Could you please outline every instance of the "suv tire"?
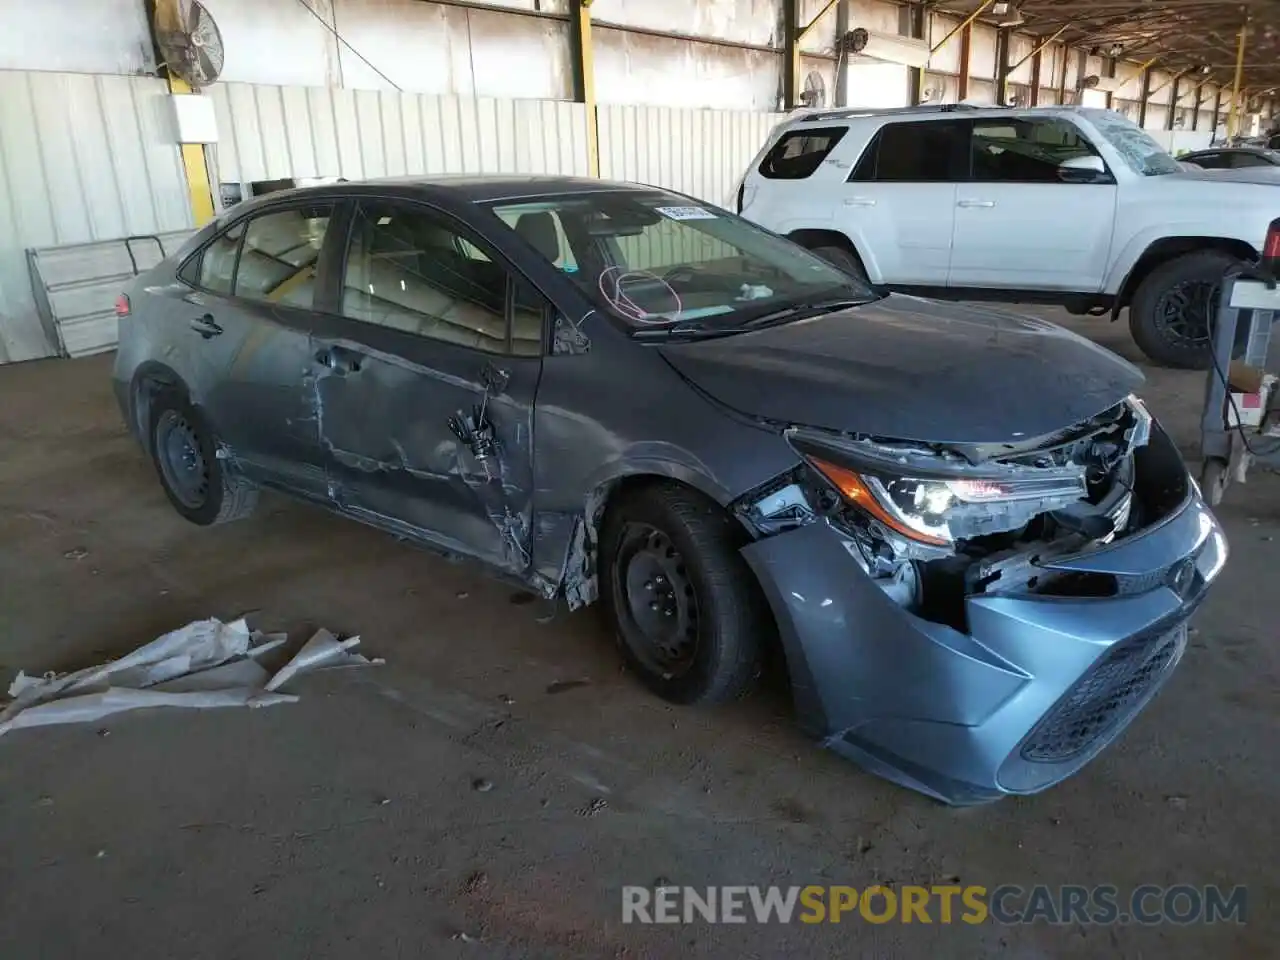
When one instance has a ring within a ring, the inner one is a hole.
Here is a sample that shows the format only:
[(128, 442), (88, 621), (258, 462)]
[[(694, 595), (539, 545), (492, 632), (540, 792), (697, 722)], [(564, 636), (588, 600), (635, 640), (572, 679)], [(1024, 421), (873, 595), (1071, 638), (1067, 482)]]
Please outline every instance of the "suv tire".
[(217, 457), (217, 445), (203, 418), (187, 398), (177, 391), (167, 390), (154, 397), (151, 410), (150, 452), (162, 485), (172, 505), (188, 521), (203, 526), (225, 523), (248, 516), (254, 510), (259, 490), (242, 477), (228, 471), (226, 461)]
[[(1229, 267), (1238, 262), (1237, 258), (1221, 250), (1201, 250), (1180, 256), (1158, 266), (1140, 283), (1130, 303), (1129, 324), (1135, 342), (1145, 355), (1161, 366), (1189, 369), (1209, 369), (1212, 351), (1211, 320), (1224, 274)], [(1179, 316), (1183, 310), (1192, 316)]]
[(864, 283), (869, 282), (865, 270), (860, 260), (855, 253), (845, 248), (837, 246), (816, 246), (810, 248), (810, 252), (841, 270), (853, 276)]
[(670, 702), (682, 704), (725, 702), (746, 695), (757, 677), (772, 618), (753, 574), (738, 551), (747, 537), (736, 521), (711, 500), (688, 488), (665, 482), (641, 488), (610, 508), (604, 520), (598, 562), (603, 606), (628, 666), (651, 691)]

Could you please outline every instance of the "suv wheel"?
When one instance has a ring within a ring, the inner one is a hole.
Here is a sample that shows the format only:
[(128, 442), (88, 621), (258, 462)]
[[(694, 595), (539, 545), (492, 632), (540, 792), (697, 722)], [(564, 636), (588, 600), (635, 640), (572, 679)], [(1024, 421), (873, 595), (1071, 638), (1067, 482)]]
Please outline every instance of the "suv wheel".
[(175, 392), (165, 392), (155, 398), (152, 405), (151, 454), (163, 487), (172, 505), (184, 518), (198, 525), (212, 525), (231, 521), (250, 515), (257, 501), (258, 490), (241, 477), (227, 471), (225, 461), (218, 458), (216, 445), (198, 412), (185, 397)]
[(816, 246), (810, 248), (810, 252), (848, 274), (865, 283), (868, 279), (864, 267), (856, 254), (842, 247), (836, 246)]
[(1215, 250), (1202, 250), (1176, 258), (1157, 267), (1140, 284), (1130, 304), (1130, 329), (1136, 343), (1143, 353), (1162, 366), (1192, 369), (1206, 369), (1210, 366), (1212, 345), (1211, 335), (1212, 321), (1225, 271), (1238, 260), (1226, 252)]
[(598, 566), (604, 610), (613, 624), (624, 659), (645, 685), (668, 701), (683, 704), (724, 702), (744, 695), (757, 675), (771, 617), (750, 569), (737, 551), (745, 538), (733, 518), (700, 494), (674, 484), (664, 483), (642, 488), (608, 511), (602, 532)]

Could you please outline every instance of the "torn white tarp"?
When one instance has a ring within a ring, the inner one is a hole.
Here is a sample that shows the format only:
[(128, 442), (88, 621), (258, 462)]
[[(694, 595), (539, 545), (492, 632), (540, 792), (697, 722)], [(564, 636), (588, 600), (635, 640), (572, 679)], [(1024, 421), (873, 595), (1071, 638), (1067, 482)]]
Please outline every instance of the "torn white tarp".
[(266, 691), (274, 691), (300, 673), (321, 668), (333, 667), (379, 665), (383, 662), (379, 659), (371, 661), (360, 654), (349, 652), (360, 643), (360, 637), (353, 637), (341, 642), (329, 631), (320, 628), (290, 661), (281, 668), (265, 685)]
[(326, 630), (320, 630), (273, 676), (259, 662), (262, 655), (286, 643), (286, 635), (266, 635), (250, 630), (243, 619), (226, 624), (213, 619), (194, 622), (163, 636), (114, 661), (60, 676), (32, 677), (20, 672), (9, 688), (10, 701), (0, 712), (0, 735), (20, 727), (89, 722), (114, 713), (147, 707), (164, 706), (204, 709), (234, 706), (258, 707), (297, 701), (295, 695), (278, 692), (280, 687), (300, 674), (327, 666), (380, 664), (348, 651), (359, 643), (359, 638), (340, 641)]

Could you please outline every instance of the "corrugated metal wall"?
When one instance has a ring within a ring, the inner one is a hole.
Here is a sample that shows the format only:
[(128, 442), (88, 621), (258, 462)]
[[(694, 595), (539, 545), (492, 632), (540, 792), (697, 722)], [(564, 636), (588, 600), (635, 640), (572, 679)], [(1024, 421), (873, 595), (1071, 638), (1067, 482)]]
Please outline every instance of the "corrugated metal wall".
[(587, 175), (588, 167), (586, 113), (582, 104), (554, 101), (521, 100), (306, 87), (229, 83), (210, 88), (218, 119), (217, 169), (220, 180), (245, 182), (295, 177), (343, 177), (350, 179), (441, 173), (546, 173)]
[(169, 118), (166, 85), (157, 79), (0, 70), (0, 363), (51, 356), (56, 349), (38, 320), (25, 254), (25, 249), (187, 229), (192, 225), (186, 184)]
[(774, 125), (786, 118), (784, 114), (661, 107), (602, 105), (598, 108), (600, 171), (604, 178), (641, 182), (676, 190), (718, 205), (729, 205), (738, 180)]

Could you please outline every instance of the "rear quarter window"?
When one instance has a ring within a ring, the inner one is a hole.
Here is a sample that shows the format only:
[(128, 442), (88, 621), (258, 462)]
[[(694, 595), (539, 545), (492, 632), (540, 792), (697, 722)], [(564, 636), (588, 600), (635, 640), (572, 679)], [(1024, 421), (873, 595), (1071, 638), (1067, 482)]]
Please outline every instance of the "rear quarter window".
[(760, 164), (759, 171), (762, 176), (771, 179), (805, 179), (813, 174), (847, 132), (847, 127), (797, 129), (785, 133), (769, 151)]

